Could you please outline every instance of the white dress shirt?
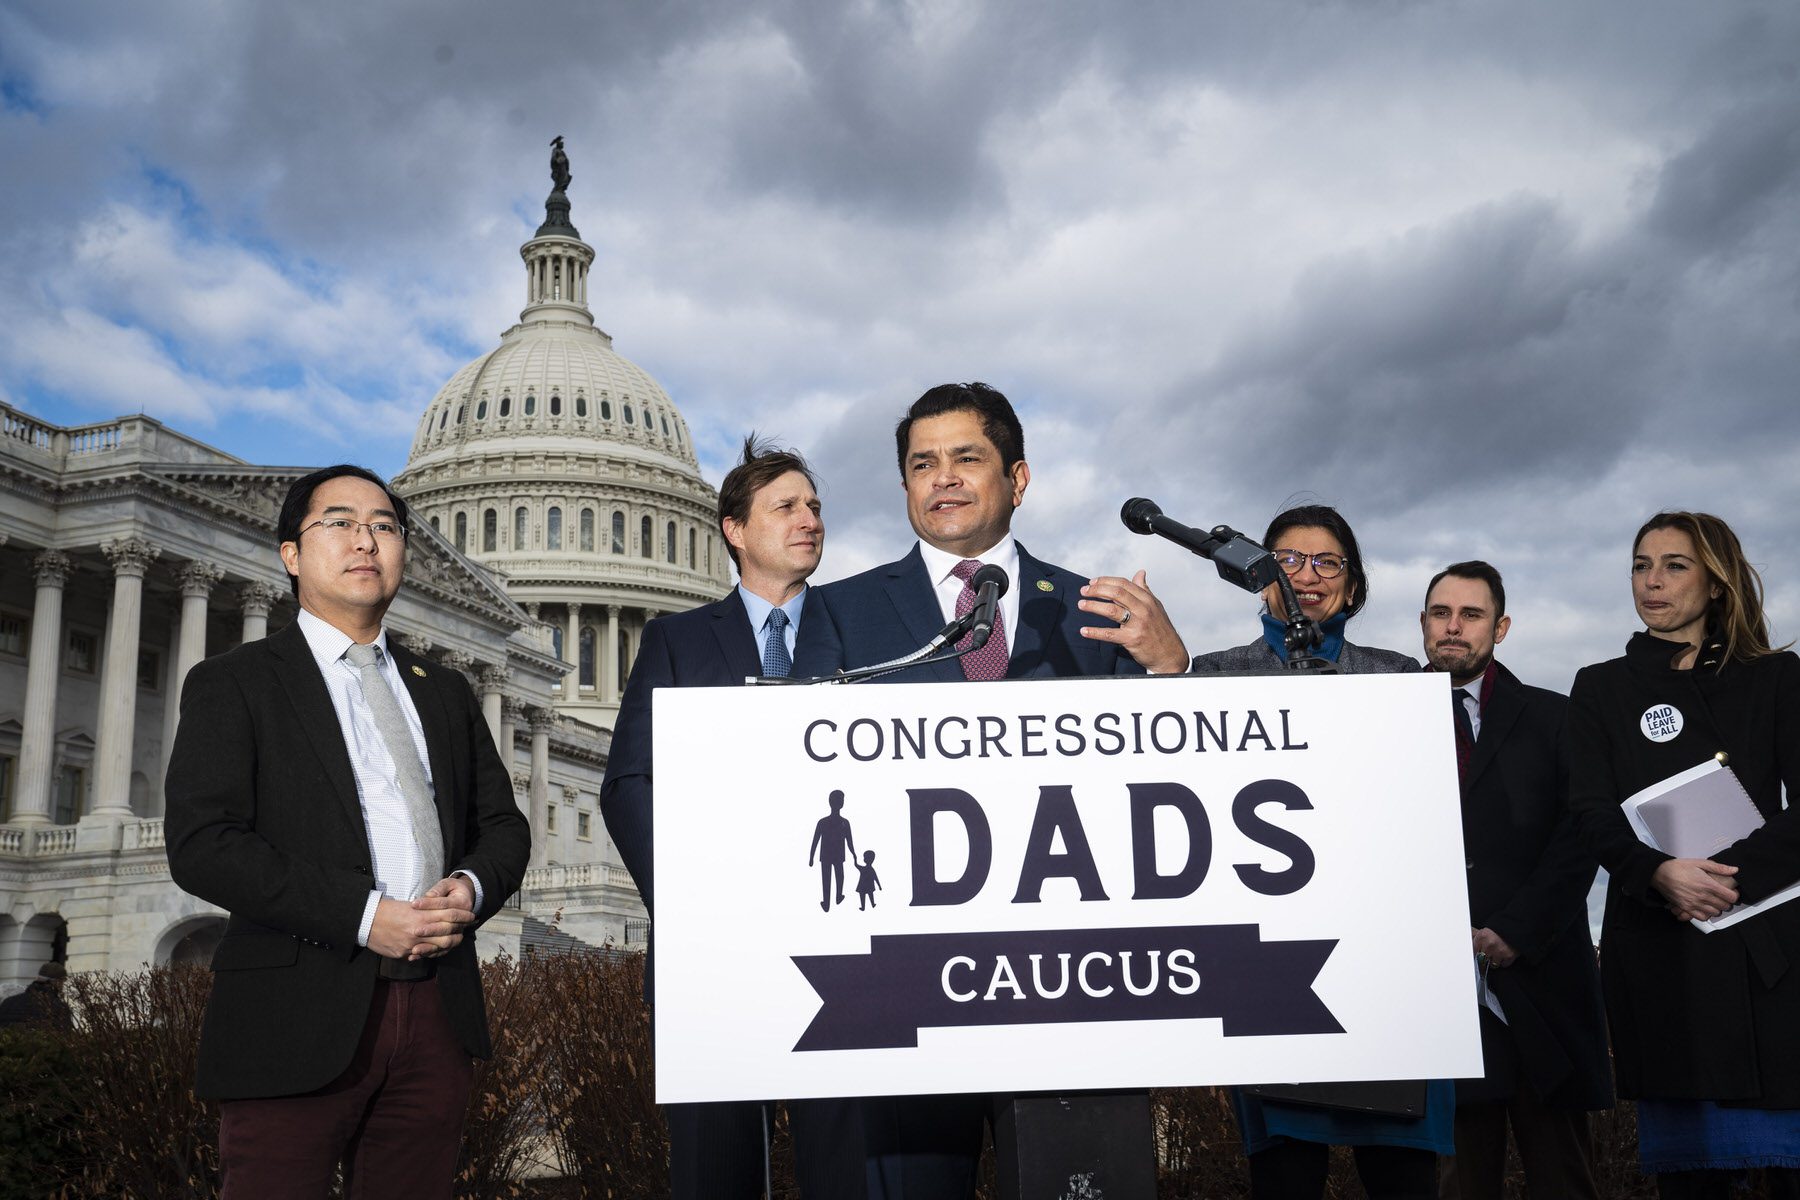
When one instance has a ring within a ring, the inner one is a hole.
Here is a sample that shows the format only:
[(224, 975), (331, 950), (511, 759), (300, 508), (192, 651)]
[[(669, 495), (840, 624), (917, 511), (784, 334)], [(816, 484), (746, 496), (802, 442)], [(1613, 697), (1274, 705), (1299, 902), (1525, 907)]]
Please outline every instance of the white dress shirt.
[[(358, 945), (366, 946), (378, 903), (384, 896), (403, 901), (416, 898), (438, 881), (419, 879), (421, 856), (413, 833), (407, 802), (397, 782), (394, 760), (381, 737), (363, 694), (360, 673), (344, 656), (354, 639), (303, 608), (297, 621), (322, 674), (348, 751), (370, 847), (374, 881), (358, 930)], [(392, 655), (388, 653), (385, 629), (373, 643), (381, 650), (378, 666), (403, 713), (428, 784), (432, 782), (430, 760), (422, 723)], [(480, 881), (468, 872), (455, 872), (469, 879), (479, 908), (482, 891)]]
[[(975, 556), (981, 563), (1000, 566), (1007, 574), (1008, 588), (999, 601), (1007, 649), (1010, 655), (1020, 607), (1018, 547), (1014, 538), (1009, 532), (1001, 541), (982, 554)], [(938, 601), (946, 624), (956, 619), (956, 603), (965, 586), (965, 582), (954, 575), (954, 569), (964, 558), (920, 541), (919, 546), (926, 571)]]

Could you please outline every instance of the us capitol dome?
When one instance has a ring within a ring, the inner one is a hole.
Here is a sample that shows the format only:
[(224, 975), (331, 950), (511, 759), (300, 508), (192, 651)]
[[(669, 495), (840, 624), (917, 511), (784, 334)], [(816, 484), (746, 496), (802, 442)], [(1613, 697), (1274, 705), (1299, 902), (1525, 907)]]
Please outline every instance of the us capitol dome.
[(701, 478), (687, 423), (656, 379), (616, 351), (587, 306), (594, 252), (570, 221), (567, 161), (558, 142), (545, 221), (522, 247), (527, 303), (498, 346), (457, 371), (423, 412), (406, 467), (393, 481), (421, 521), (427, 521), (461, 552), (498, 575), (508, 595), (531, 615), (551, 626), (553, 651), (574, 668), (563, 678), (557, 713), (609, 729), (645, 623), (659, 614), (689, 609), (723, 596), (731, 586), (730, 565), (716, 525), (717, 492)]

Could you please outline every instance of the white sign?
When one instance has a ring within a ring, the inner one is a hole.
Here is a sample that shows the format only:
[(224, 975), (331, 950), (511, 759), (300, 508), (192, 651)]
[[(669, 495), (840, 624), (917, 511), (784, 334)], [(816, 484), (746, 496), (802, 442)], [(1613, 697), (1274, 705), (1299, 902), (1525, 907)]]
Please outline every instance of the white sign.
[(1454, 744), (1441, 674), (1297, 678), (1138, 678), (935, 684), (659, 690), (655, 706), (656, 1082), (661, 1103), (739, 1099), (1457, 1077), (1481, 1074)]

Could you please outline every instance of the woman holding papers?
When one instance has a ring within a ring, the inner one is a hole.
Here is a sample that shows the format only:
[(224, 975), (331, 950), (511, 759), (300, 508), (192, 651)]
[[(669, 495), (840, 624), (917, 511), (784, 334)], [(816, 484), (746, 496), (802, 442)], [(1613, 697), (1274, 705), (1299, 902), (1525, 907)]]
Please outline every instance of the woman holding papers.
[[(1255, 1200), (1286, 1200), (1323, 1195), (1328, 1175), (1330, 1144), (1353, 1145), (1359, 1177), (1372, 1200), (1437, 1197), (1436, 1155), (1453, 1153), (1454, 1090), (1447, 1080), (1423, 1085), (1423, 1115), (1386, 1114), (1336, 1106), (1325, 1092), (1294, 1103), (1296, 1088), (1283, 1100), (1236, 1088), (1232, 1096), (1250, 1165), (1252, 1195)], [(1420, 663), (1404, 653), (1359, 646), (1346, 640), (1347, 621), (1366, 604), (1369, 580), (1350, 524), (1332, 507), (1311, 505), (1286, 510), (1272, 521), (1262, 542), (1281, 562), (1305, 614), (1317, 623), (1325, 639), (1316, 654), (1335, 663), (1340, 674), (1420, 671)], [(1281, 671), (1286, 663), (1284, 605), (1276, 587), (1266, 591), (1261, 637), (1249, 644), (1195, 658), (1192, 670), (1203, 673)], [(1340, 1090), (1334, 1099), (1348, 1101), (1358, 1099)]]
[[(1667, 512), (1645, 523), (1634, 542), (1631, 574), (1634, 603), (1646, 629), (1632, 637), (1623, 657), (1582, 669), (1571, 693), (1572, 805), (1591, 850), (1610, 873), (1600, 955), (1620, 1095), (1639, 1100), (1639, 1161), (1665, 1198), (1726, 1196), (1745, 1168), (1768, 1167), (1773, 1196), (1800, 1196), (1800, 904), (1779, 903), (1783, 891), (1800, 880), (1800, 809), (1782, 809), (1782, 788), (1800, 798), (1800, 657), (1771, 647), (1759, 578), (1727, 524), (1708, 513)], [(1623, 805), (1660, 791), (1661, 816), (1645, 828), (1682, 829), (1687, 844), (1656, 849), (1635, 835)], [(1763, 908), (1710, 932), (1693, 925), (1761, 904)], [(1724, 754), (1731, 773), (1693, 771)]]

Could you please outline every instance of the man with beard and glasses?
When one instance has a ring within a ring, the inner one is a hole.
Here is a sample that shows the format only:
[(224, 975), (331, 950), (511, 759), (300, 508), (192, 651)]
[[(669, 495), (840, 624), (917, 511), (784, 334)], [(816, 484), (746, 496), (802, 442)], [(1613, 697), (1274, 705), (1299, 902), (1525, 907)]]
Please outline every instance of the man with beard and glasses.
[(1588, 1112), (1612, 1104), (1606, 1032), (1585, 900), (1597, 869), (1567, 819), (1568, 759), (1564, 731), (1566, 696), (1524, 684), (1492, 657), (1510, 629), (1501, 574), (1485, 561), (1453, 563), (1431, 579), (1420, 620), (1428, 663), (1451, 676), (1473, 949), (1482, 984), (1478, 991), (1485, 1076), (1456, 1083), (1455, 1158), (1441, 1160), (1441, 1197), (1502, 1197), (1509, 1123), (1533, 1196), (1594, 1197)]

